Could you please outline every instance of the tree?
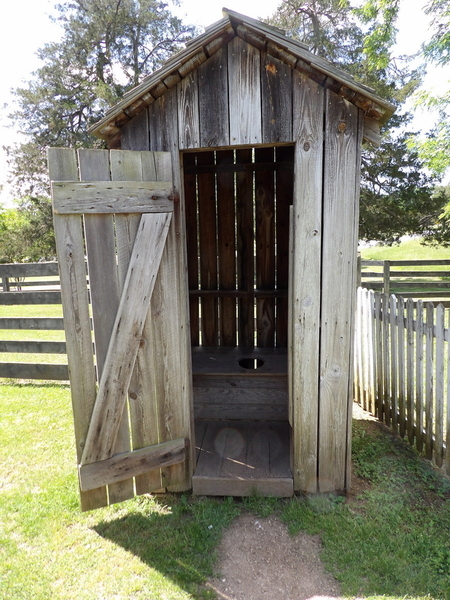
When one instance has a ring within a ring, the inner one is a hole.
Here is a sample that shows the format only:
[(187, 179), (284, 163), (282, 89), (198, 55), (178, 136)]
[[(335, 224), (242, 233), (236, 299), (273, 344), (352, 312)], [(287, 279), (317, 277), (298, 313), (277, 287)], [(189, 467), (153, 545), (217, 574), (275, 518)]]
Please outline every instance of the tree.
[(37, 53), (43, 63), (27, 86), (16, 90), (18, 109), (12, 116), (20, 131), (28, 136), (29, 142), (9, 149), (10, 165), (18, 196), (48, 193), (48, 185), (45, 178), (45, 147), (50, 146), (92, 147), (102, 144), (87, 133), (88, 127), (100, 119), (108, 108), (118, 102), (129, 89), (133, 87), (193, 35), (194, 27), (185, 25), (170, 13), (165, 3), (158, 0), (72, 0), (56, 6), (63, 29), (61, 42), (47, 44)]
[(18, 207), (0, 211), (0, 263), (37, 261), (41, 259), (51, 259), (55, 257), (56, 251), (52, 223), (52, 210), (51, 203), (48, 198), (38, 197), (27, 197), (20, 202)]
[(432, 175), (428, 175), (423, 168), (423, 164), (417, 153), (408, 148), (407, 141), (412, 134), (406, 131), (395, 138), (388, 131), (384, 133), (383, 145), (371, 152), (365, 147), (362, 154), (362, 175), (360, 202), (360, 214), (359, 237), (363, 240), (382, 240), (388, 244), (398, 243), (403, 235), (419, 234), (431, 242), (438, 227), (442, 211), (449, 199), (444, 190), (436, 190), (437, 179)]
[[(367, 0), (357, 7), (348, 0), (283, 0), (270, 22), (286, 29), (295, 37), (309, 46), (312, 51), (322, 56), (348, 72), (356, 79), (372, 87), (381, 96), (400, 106), (417, 88), (421, 81), (422, 69), (409, 69), (407, 57), (393, 57), (392, 51), (396, 35), (396, 23), (400, 0)], [(370, 145), (364, 145), (362, 158), (360, 238), (368, 240), (375, 239), (390, 243), (397, 242), (402, 235), (428, 232), (431, 222), (435, 222), (445, 203), (445, 196), (433, 192), (437, 179), (423, 173), (423, 164), (414, 148), (409, 148), (404, 128), (410, 117), (401, 114), (393, 116), (383, 131), (381, 147), (377, 149)]]
[[(435, 111), (438, 117), (437, 123), (427, 135), (410, 141), (410, 145), (418, 150), (420, 156), (428, 168), (438, 174), (443, 175), (450, 167), (450, 88), (443, 94), (437, 96), (427, 91), (422, 90), (416, 97), (418, 106)], [(430, 40), (424, 45), (423, 50), (424, 57), (431, 62), (444, 67), (450, 63), (450, 0), (432, 0), (427, 4), (426, 13), (432, 16), (431, 25), (432, 34)]]

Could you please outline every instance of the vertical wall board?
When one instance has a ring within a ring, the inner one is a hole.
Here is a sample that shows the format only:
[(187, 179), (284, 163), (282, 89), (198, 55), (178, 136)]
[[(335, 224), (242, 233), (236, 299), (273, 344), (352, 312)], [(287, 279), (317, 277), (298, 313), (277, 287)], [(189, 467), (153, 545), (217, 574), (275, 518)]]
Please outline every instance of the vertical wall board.
[[(206, 172), (198, 174), (198, 208), (199, 230), (200, 270), (201, 290), (216, 290), (218, 283), (217, 260), (217, 224), (215, 186), (215, 177), (213, 173)], [(201, 322), (202, 346), (218, 346), (218, 298), (205, 297), (201, 299)], [(198, 154), (198, 166), (214, 165), (214, 152), (203, 152)]]
[(288, 142), (292, 140), (292, 70), (289, 66), (264, 52), (261, 52), (261, 86), (262, 108), (262, 139), (263, 143), (269, 143)]
[[(274, 191), (274, 170), (256, 170), (255, 175), (255, 214), (256, 228), (255, 232), (256, 240), (256, 289), (261, 290), (275, 290), (275, 214)], [(275, 336), (275, 298), (257, 299), (257, 347), (273, 347)], [(255, 163), (273, 163), (274, 157), (274, 148), (256, 148), (255, 153)]]
[[(171, 152), (173, 162), (175, 159), (175, 154), (178, 154), (179, 147), (178, 122), (178, 104), (177, 91), (178, 87), (174, 86), (170, 90), (160, 97), (148, 107), (149, 129), (150, 149), (154, 151), (160, 151)], [(171, 166), (174, 168), (174, 161)], [(181, 127), (185, 123), (180, 123)]]
[[(186, 218), (187, 251), (188, 273), (188, 285), (190, 290), (198, 289), (199, 283), (199, 256), (198, 243), (197, 220), (197, 202), (196, 175), (192, 173), (184, 173), (184, 194)], [(199, 327), (199, 299), (195, 297), (189, 299), (190, 333), (192, 346), (200, 346)], [(183, 167), (191, 167), (195, 166), (196, 158), (196, 153), (185, 153), (183, 156)]]
[[(66, 338), (69, 371), (71, 378), (71, 389), (77, 457), (80, 462), (89, 424), (90, 416), (95, 402), (96, 392), (95, 370), (92, 352), (92, 341), (90, 323), (82, 225), (81, 217), (73, 215), (59, 215), (54, 218), (58, 259), (62, 292), (62, 301)], [(73, 181), (78, 179), (77, 167), (75, 150), (50, 148), (48, 154), (49, 176), (52, 181)], [(89, 510), (108, 505), (106, 486), (87, 492), (80, 492), (82, 510)]]
[(324, 97), (323, 88), (299, 73), (293, 72), (293, 106), (294, 122), (293, 136), (296, 143), (294, 162), (295, 179), (294, 183), (293, 218), (292, 294), (292, 395), (290, 402), (292, 407), (294, 490), (312, 493), (317, 491), (318, 404), (319, 368), (319, 350), (321, 283), (322, 203), (323, 127), (323, 115)]
[[(100, 381), (120, 299), (121, 288), (119, 284), (116, 260), (115, 233), (114, 228), (114, 216), (110, 214), (99, 215), (92, 214), (84, 216), (86, 246), (95, 347), (97, 374), (97, 380)], [(105, 150), (91, 150), (86, 149), (78, 151), (80, 175), (80, 181), (110, 181), (109, 151)], [(109, 503), (121, 502), (134, 496), (133, 478), (108, 486)], [(128, 406), (125, 407), (115, 448), (116, 455), (130, 450), (130, 434), (128, 418)]]
[[(219, 283), (219, 289), (226, 290), (236, 290), (236, 258), (235, 233), (234, 173), (230, 172), (217, 172), (217, 199), (218, 249)], [(236, 346), (236, 300), (232, 298), (221, 298), (219, 302), (220, 310), (220, 346)], [(234, 150), (224, 150), (216, 153), (217, 159), (217, 165), (232, 165), (234, 161)]]
[(195, 70), (184, 78), (177, 84), (178, 92), (178, 121), (183, 125), (179, 129), (179, 145), (180, 149), (193, 148), (198, 148), (200, 144), (199, 111), (198, 84), (198, 72)]
[[(292, 170), (277, 169), (276, 174), (276, 281), (278, 290), (287, 290), (289, 277), (289, 241), (290, 237), (289, 220), (289, 207), (292, 201), (293, 195), (294, 175)], [(276, 302), (276, 346), (285, 348), (287, 347), (288, 315), (288, 297), (277, 297)], [(288, 162), (293, 161), (294, 151), (294, 146), (280, 146), (275, 149), (275, 159), (277, 163)]]
[[(357, 175), (359, 171), (359, 116), (357, 108), (328, 89), (326, 95), (326, 113), (323, 224), (320, 370), (319, 433), (319, 454), (318, 483), (320, 492), (342, 491), (346, 489), (349, 399), (352, 361), (351, 357), (353, 332), (357, 235), (358, 196)], [(340, 301), (336, 302), (336, 289), (341, 293)]]
[(247, 144), (258, 144), (262, 142), (261, 121), (261, 88), (260, 65), (260, 51), (236, 36), (228, 45), (229, 114), (230, 122), (230, 145)]
[(225, 46), (217, 52), (198, 68), (199, 96), (200, 142), (200, 147), (217, 147), (230, 145), (229, 126), (228, 83), (228, 62), (227, 47)]
[(149, 150), (149, 144), (148, 115), (148, 110), (146, 109), (139, 113), (133, 118), (122, 126), (121, 131), (121, 148), (128, 150)]
[[(177, 85), (153, 103), (149, 108), (150, 149), (157, 152), (170, 152), (172, 161), (172, 179), (175, 189), (179, 193), (180, 201), (174, 203), (174, 211), (167, 242), (167, 252), (163, 257), (164, 264), (175, 265), (174, 277), (163, 292), (173, 297), (167, 297), (167, 303), (174, 311), (169, 323), (164, 323), (167, 328), (166, 338), (176, 344), (170, 353), (177, 357), (178, 393), (174, 396), (164, 398), (164, 405), (169, 415), (176, 415), (170, 424), (170, 430), (179, 432), (177, 436), (191, 440), (187, 460), (183, 463), (163, 469), (161, 474), (163, 483), (171, 491), (183, 491), (191, 488), (191, 479), (194, 466), (195, 446), (194, 439), (192, 371), (189, 326), (188, 281), (186, 251), (186, 231), (184, 197), (184, 188), (181, 176), (180, 154), (178, 146), (179, 138), (178, 130), (184, 126), (183, 122), (178, 123), (177, 96)], [(160, 297), (160, 290), (155, 287), (156, 294), (155, 299)], [(166, 275), (160, 270), (161, 282)], [(168, 428), (162, 430), (162, 435), (166, 435)]]
[[(238, 289), (248, 291), (248, 297), (238, 299), (238, 343), (241, 348), (253, 348), (255, 343), (254, 334), (254, 259), (253, 196), (253, 173), (249, 171), (241, 171), (236, 174), (237, 252), (238, 263), (237, 267)], [(252, 149), (236, 150), (236, 163), (247, 163), (252, 161)]]

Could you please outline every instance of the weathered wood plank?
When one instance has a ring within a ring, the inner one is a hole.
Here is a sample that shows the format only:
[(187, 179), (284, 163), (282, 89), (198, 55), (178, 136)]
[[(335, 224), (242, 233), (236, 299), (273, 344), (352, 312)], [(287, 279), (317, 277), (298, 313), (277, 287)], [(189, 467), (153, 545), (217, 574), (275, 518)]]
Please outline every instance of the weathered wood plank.
[(288, 142), (292, 141), (292, 69), (287, 65), (276, 58), (267, 54), (266, 52), (261, 52), (261, 83), (262, 109), (262, 139), (263, 143), (269, 143)]
[[(262, 290), (275, 288), (275, 214), (274, 181), (273, 173), (269, 171), (256, 171), (255, 176), (255, 220), (256, 252), (255, 271), (256, 287)], [(257, 335), (257, 347), (273, 347), (275, 342), (275, 299), (269, 298), (267, 299), (258, 299), (256, 303)], [(270, 162), (274, 160), (274, 148), (256, 148), (255, 153), (255, 162)]]
[(229, 128), (228, 71), (228, 61), (227, 48), (223, 47), (198, 68), (199, 87), (199, 108), (200, 130), (200, 147), (221, 147), (230, 145)]
[[(199, 286), (199, 256), (198, 243), (197, 220), (197, 198), (196, 175), (185, 171), (184, 174), (184, 191), (186, 218), (186, 235), (188, 279), (189, 290), (197, 290)], [(189, 297), (189, 306), (191, 341), (192, 346), (197, 346), (200, 344), (199, 299), (196, 297)], [(196, 154), (192, 153), (185, 153), (183, 156), (183, 168), (195, 166), (196, 160)]]
[[(142, 216), (128, 270), (127, 276), (110, 343), (98, 394), (93, 411), (84, 449), (81, 464), (88, 464), (111, 457), (117, 435), (129, 385), (138, 350), (141, 343), (141, 337), (143, 328), (167, 236), (171, 214), (150, 214)], [(107, 410), (109, 419), (104, 419)], [(113, 382), (120, 382), (119, 386)]]
[(80, 466), (79, 470), (81, 489), (86, 492), (102, 485), (121, 482), (135, 476), (139, 476), (151, 470), (185, 461), (185, 440), (181, 438), (149, 447), (117, 455), (109, 459), (92, 464)]
[(0, 277), (29, 277), (57, 276), (59, 275), (58, 264), (57, 262), (43, 262), (41, 263), (12, 263), (0, 264)]
[(257, 144), (262, 142), (261, 109), (260, 51), (236, 36), (228, 45), (228, 72), (229, 94), (230, 145), (245, 144)]
[[(88, 305), (88, 296), (83, 235), (81, 217), (74, 215), (55, 216), (55, 233), (62, 292), (62, 300), (71, 388), (77, 458), (80, 463), (89, 424), (89, 418), (96, 398), (96, 384), (92, 348), (91, 326)], [(78, 177), (75, 150), (50, 148), (48, 154), (49, 175), (51, 180), (72, 181)], [(80, 492), (82, 510), (89, 510), (107, 505), (108, 501), (105, 486), (89, 492)]]
[[(292, 203), (294, 182), (293, 162), (294, 154), (294, 146), (282, 146), (275, 149), (275, 159), (277, 163), (292, 163), (292, 168), (282, 173), (277, 171), (276, 185), (276, 287), (278, 292), (288, 289), (288, 275), (290, 258), (289, 247), (289, 208)], [(288, 298), (278, 296), (276, 300), (276, 347), (287, 347), (288, 339), (287, 331), (288, 329)]]
[(405, 375), (405, 311), (405, 302), (402, 297), (398, 297), (398, 423), (398, 427), (401, 437), (404, 437), (406, 432), (406, 421), (405, 400), (406, 396)]
[(318, 413), (319, 407), (318, 391), (319, 373), (319, 346), (321, 286), (322, 207), (323, 163), (323, 129), (322, 110), (317, 110), (324, 105), (323, 89), (299, 73), (293, 72), (293, 106), (294, 122), (293, 137), (297, 142), (295, 152), (295, 174), (293, 208), (292, 280), (292, 385), (293, 473), (295, 490), (314, 494), (317, 490)]
[(68, 365), (44, 363), (14, 363), (0, 362), (0, 377), (4, 377), (14, 379), (30, 379), (47, 380), (68, 381), (69, 379)]
[(435, 420), (434, 433), (433, 456), (437, 466), (442, 468), (444, 456), (444, 348), (445, 310), (441, 303), (436, 307), (436, 329), (435, 333), (436, 345), (436, 369), (435, 376), (436, 380), (435, 393)]
[[(166, 365), (166, 369), (171, 371), (171, 378), (160, 414), (159, 429), (162, 441), (176, 437), (192, 439), (194, 432), (192, 397), (191, 359), (189, 337), (189, 314), (187, 276), (187, 264), (185, 251), (186, 229), (183, 195), (184, 190), (181, 176), (180, 153), (178, 147), (177, 90), (176, 86), (164, 94), (164, 107), (158, 106), (159, 98), (152, 106), (157, 106), (150, 119), (150, 135), (151, 149), (155, 151), (171, 151), (172, 159), (172, 180), (175, 188), (180, 194), (180, 202), (175, 202), (172, 222), (169, 230), (167, 246), (167, 272), (172, 279), (165, 293), (171, 295), (166, 304), (166, 316), (164, 320), (154, 319), (154, 327), (167, 329), (168, 333), (161, 332), (157, 334), (172, 344), (167, 350), (167, 355), (162, 360)], [(190, 489), (192, 472), (195, 461), (195, 449), (192, 443), (187, 451), (187, 461), (161, 470), (162, 483), (171, 491), (177, 492)], [(165, 262), (164, 255), (160, 271), (162, 275)], [(171, 415), (170, 419), (164, 424), (164, 415)], [(164, 129), (164, 133), (160, 136), (157, 129)], [(169, 389), (177, 391), (169, 396)]]
[(114, 183), (101, 181), (91, 182), (65, 182), (53, 181), (52, 186), (52, 193), (54, 200), (54, 210), (56, 214), (142, 213), (161, 212), (169, 212), (173, 210), (172, 182), (124, 181)]
[[(217, 237), (215, 179), (213, 174), (205, 173), (198, 176), (198, 203), (200, 266), (200, 289), (213, 290), (218, 288), (217, 256)], [(201, 298), (201, 321), (202, 345), (211, 346), (218, 346), (218, 303), (216, 298)], [(214, 164), (214, 154), (210, 152), (198, 153), (197, 160), (199, 165)]]
[(419, 452), (422, 452), (424, 440), (423, 431), (424, 418), (423, 409), (423, 401), (424, 397), (423, 393), (424, 377), (424, 333), (423, 302), (419, 300), (416, 306), (416, 385), (416, 419), (415, 423), (416, 441), (416, 446)]
[(375, 344), (376, 366), (376, 410), (375, 414), (381, 422), (383, 419), (383, 406), (384, 396), (383, 385), (384, 381), (383, 376), (383, 333), (381, 317), (381, 313), (382, 299), (380, 294), (376, 292), (375, 297), (374, 312), (375, 310)]
[(391, 425), (394, 431), (398, 432), (398, 350), (397, 338), (398, 336), (397, 321), (397, 300), (396, 296), (391, 294), (390, 297), (389, 312), (390, 334), (391, 356), (390, 366), (391, 370), (391, 390), (390, 403)]
[(24, 292), (18, 291), (20, 292), (0, 292), (0, 304), (7, 305), (30, 305), (53, 304), (61, 304), (61, 293), (58, 291), (38, 291)]
[(425, 432), (424, 436), (425, 448), (425, 454), (427, 458), (431, 460), (433, 453), (433, 431), (434, 409), (434, 379), (433, 375), (434, 359), (434, 306), (431, 302), (426, 304), (425, 343)]
[[(136, 361), (128, 390), (128, 401), (130, 413), (130, 423), (133, 448), (138, 449), (157, 444), (159, 441), (157, 429), (157, 408), (153, 398), (153, 388), (151, 378), (152, 365), (149, 366), (148, 353), (142, 350), (137, 356)], [(111, 175), (113, 180), (120, 180), (131, 176), (140, 179), (149, 175), (153, 180), (157, 179), (157, 163), (154, 152), (126, 152), (114, 152), (115, 159), (111, 166)], [(115, 215), (115, 222), (118, 271), (121, 290), (123, 289), (134, 244), (140, 221), (140, 215), (136, 214)], [(135, 477), (136, 494), (142, 494), (160, 490), (161, 486), (160, 470), (155, 470)], [(144, 326), (143, 339), (148, 339), (148, 315)]]
[[(234, 179), (233, 173), (217, 173), (217, 216), (218, 238), (217, 242), (218, 256), (218, 269), (219, 289), (232, 290), (236, 288), (236, 257), (235, 224)], [(236, 346), (237, 335), (236, 320), (236, 298), (224, 297), (219, 300), (220, 316), (220, 346)], [(221, 164), (232, 164), (234, 160), (234, 152), (230, 150), (225, 150), (216, 153), (216, 163)]]
[(200, 146), (199, 104), (198, 91), (198, 75), (197, 71), (193, 71), (177, 84), (178, 90), (178, 109), (179, 131), (179, 149), (196, 148)]
[(42, 330), (64, 330), (64, 322), (63, 318), (27, 317), (23, 318), (4, 317), (0, 319), (0, 329), (35, 330), (33, 329)]
[(406, 362), (407, 391), (406, 392), (406, 409), (407, 431), (408, 440), (412, 446), (414, 442), (414, 302), (409, 298), (406, 302), (406, 333), (407, 339)]
[(21, 353), (35, 353), (58, 354), (66, 354), (66, 346), (65, 342), (51, 341), (32, 341), (10, 340), (0, 340), (0, 352)]
[[(238, 300), (238, 345), (244, 348), (252, 348), (255, 343), (254, 317), (254, 234), (253, 221), (254, 217), (253, 210), (253, 176), (251, 172), (241, 172), (236, 174), (236, 216), (237, 254), (237, 281), (238, 289), (247, 291), (250, 296)], [(252, 161), (252, 149), (236, 150), (236, 161), (248, 164)]]
[[(120, 299), (120, 291), (116, 255), (116, 244), (113, 214), (87, 214), (84, 218), (86, 248), (95, 346), (97, 377), (100, 382)], [(85, 181), (110, 181), (110, 157), (108, 151), (80, 149), (78, 153), (80, 174), (80, 180)], [(134, 487), (132, 478), (118, 483), (113, 483), (108, 488), (108, 496), (109, 504), (124, 501), (134, 496)], [(122, 417), (114, 450), (115, 454), (130, 451), (130, 436), (128, 420), (128, 410), (125, 406)]]
[[(326, 91), (326, 99), (323, 225), (321, 331), (320, 356), (319, 447), (318, 483), (320, 493), (347, 489), (349, 473), (348, 464), (349, 428), (349, 417), (351, 402), (352, 339), (354, 330), (354, 304), (356, 273), (359, 187), (359, 157), (361, 138), (362, 120), (356, 107), (338, 96), (330, 90)], [(341, 302), (335, 303), (336, 289), (341, 290)]]
[(122, 126), (120, 131), (121, 135), (121, 148), (124, 150), (149, 150), (148, 116), (148, 110), (146, 109), (139, 113), (133, 118)]

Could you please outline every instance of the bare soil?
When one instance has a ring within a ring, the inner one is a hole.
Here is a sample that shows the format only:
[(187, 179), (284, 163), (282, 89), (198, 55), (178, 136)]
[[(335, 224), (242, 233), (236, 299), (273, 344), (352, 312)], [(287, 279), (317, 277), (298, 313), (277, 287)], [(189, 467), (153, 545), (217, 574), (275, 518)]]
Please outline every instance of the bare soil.
[(285, 525), (275, 516), (262, 519), (246, 513), (237, 518), (230, 528), (226, 531), (219, 547), (219, 566), (220, 578), (211, 580), (207, 586), (215, 591), (218, 599), (229, 600), (325, 600), (340, 598), (340, 590), (338, 582), (325, 569), (320, 558), (321, 542), (319, 536), (312, 536), (302, 532), (293, 537), (289, 534)]
[[(210, 580), (207, 586), (214, 591), (220, 600), (335, 600), (341, 598), (339, 584), (331, 574), (326, 571), (320, 557), (321, 541), (319, 536), (312, 536), (302, 532), (294, 536), (289, 534), (286, 526), (275, 516), (262, 519), (249, 514), (240, 515), (224, 534), (218, 550), (219, 555), (218, 570), (220, 577)], [(353, 475), (352, 487), (346, 501), (357, 504), (357, 497), (369, 484)], [(354, 404), (354, 418), (368, 420), (374, 428), (380, 427), (375, 419)]]

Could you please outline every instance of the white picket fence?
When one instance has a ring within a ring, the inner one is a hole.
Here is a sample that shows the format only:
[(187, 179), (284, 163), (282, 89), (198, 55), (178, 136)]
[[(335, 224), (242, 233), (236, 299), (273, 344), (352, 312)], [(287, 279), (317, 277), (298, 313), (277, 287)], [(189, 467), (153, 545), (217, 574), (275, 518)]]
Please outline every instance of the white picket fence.
[(440, 304), (436, 306), (430, 302), (406, 300), (399, 296), (383, 294), (362, 288), (358, 288), (355, 341), (355, 401), (391, 427), (437, 465), (445, 468), (450, 475), (450, 452), (446, 452), (450, 442), (450, 359), (449, 346), (450, 334), (449, 311)]

